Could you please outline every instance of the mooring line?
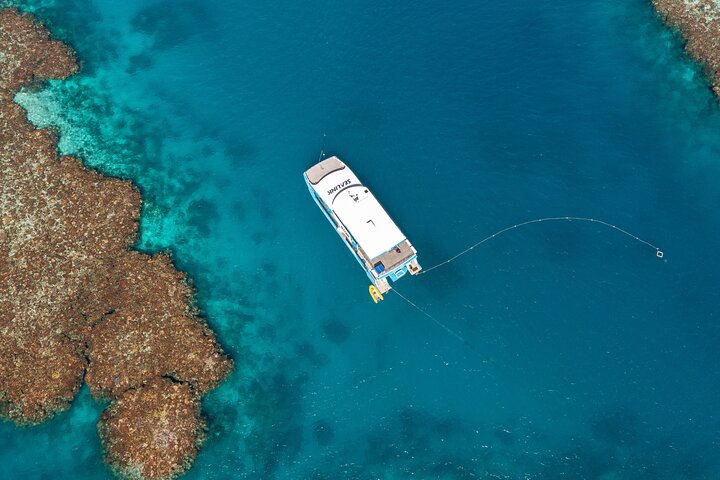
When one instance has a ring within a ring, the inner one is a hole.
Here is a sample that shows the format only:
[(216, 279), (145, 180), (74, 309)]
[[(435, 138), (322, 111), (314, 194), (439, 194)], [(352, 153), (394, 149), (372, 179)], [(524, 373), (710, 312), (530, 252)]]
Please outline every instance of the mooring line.
[(466, 340), (460, 335), (451, 329), (421, 308), (402, 294), (394, 287), (391, 291), (395, 292), (399, 296), (409, 304), (431, 320), (448, 333), (472, 349), (475, 350), (473, 346)]
[(324, 151), (325, 147), (326, 135), (326, 131), (325, 133), (324, 131), (323, 136), (322, 144), (318, 159), (318, 163), (323, 160), (325, 153)]
[(559, 217), (547, 217), (527, 221), (504, 228), (467, 248), (449, 259), (429, 268), (421, 270), (420, 274), (425, 274), (435, 269), (445, 265), (468, 253), (477, 247), (490, 240), (506, 232), (531, 224), (550, 221), (581, 221), (599, 224), (613, 229), (629, 237), (654, 249), (658, 258), (664, 258), (664, 253), (660, 248), (645, 240), (617, 226), (610, 223), (592, 218), (568, 216), (563, 216)]

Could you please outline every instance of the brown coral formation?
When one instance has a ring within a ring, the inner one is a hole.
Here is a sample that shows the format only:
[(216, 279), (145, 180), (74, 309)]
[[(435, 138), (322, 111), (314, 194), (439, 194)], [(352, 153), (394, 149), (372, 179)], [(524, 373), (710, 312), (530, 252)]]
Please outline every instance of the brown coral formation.
[(80, 160), (68, 156), (58, 157), (55, 136), (49, 130), (36, 130), (27, 120), (25, 112), (13, 102), (14, 93), (24, 85), (51, 78), (66, 78), (78, 69), (72, 53), (60, 42), (51, 40), (46, 30), (31, 17), (10, 9), (0, 11), (0, 414), (20, 424), (35, 424), (68, 407), (84, 379), (94, 395), (111, 401), (98, 426), (110, 461), (118, 471), (146, 478), (170, 478), (187, 469), (196, 453), (205, 428), (200, 413), (200, 396), (218, 384), (232, 368), (231, 361), (224, 355), (214, 335), (192, 306), (192, 290), (183, 274), (174, 269), (168, 255), (149, 256), (130, 249), (137, 235), (141, 195), (128, 181), (106, 177), (85, 167)]
[[(100, 434), (104, 444), (110, 446), (108, 457), (113, 467), (126, 477), (166, 478), (182, 472), (190, 466), (203, 438), (197, 435), (198, 429), (199, 405), (193, 392), (186, 384), (176, 384), (164, 378), (153, 382), (138, 390), (131, 390), (110, 406), (103, 414), (100, 426)], [(149, 457), (155, 459), (151, 464), (145, 460)]]
[(704, 66), (716, 95), (720, 98), (720, 3), (716, 0), (653, 0), (653, 4), (668, 25), (679, 30), (687, 42), (686, 49), (690, 55)]

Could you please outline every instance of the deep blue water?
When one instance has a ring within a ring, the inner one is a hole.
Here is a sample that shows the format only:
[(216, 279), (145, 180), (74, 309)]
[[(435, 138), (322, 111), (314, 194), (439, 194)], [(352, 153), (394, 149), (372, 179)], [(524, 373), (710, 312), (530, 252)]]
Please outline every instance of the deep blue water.
[[(145, 194), (140, 249), (172, 249), (178, 266), (194, 278), (202, 311), (237, 364), (235, 373), (205, 400), (210, 436), (187, 479), (598, 479), (720, 479), (720, 327), (718, 321), (720, 270), (720, 109), (695, 65), (684, 57), (680, 40), (661, 25), (646, 0), (480, 0), (450, 7), (446, 2), (200, 1), (21, 0), (13, 3), (34, 11), (78, 51), (84, 67), (78, 76), (17, 97), (37, 125), (60, 125), (62, 152), (80, 155), (103, 172), (133, 179)], [(367, 296), (367, 279), (310, 199), (300, 174), (316, 160), (326, 133), (325, 151), (340, 155), (373, 190), (419, 251), (420, 262), (428, 268), (503, 227), (534, 218), (561, 215), (591, 216), (617, 224), (663, 248), (666, 257), (607, 228), (578, 222), (538, 224), (506, 233), (440, 270), (400, 281), (399, 290), (464, 338), (464, 345), (393, 294), (376, 307)], [(3, 478), (108, 478), (94, 426), (102, 408), (83, 390), (72, 409), (45, 425), (24, 430), (0, 423), (0, 473)]]

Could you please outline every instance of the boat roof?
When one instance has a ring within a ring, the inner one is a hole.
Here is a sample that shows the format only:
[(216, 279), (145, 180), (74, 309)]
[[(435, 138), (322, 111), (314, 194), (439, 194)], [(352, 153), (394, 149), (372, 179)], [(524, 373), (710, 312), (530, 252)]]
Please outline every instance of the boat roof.
[(336, 215), (371, 261), (380, 256), (407, 239), (369, 189), (363, 185), (351, 170), (338, 157), (331, 157), (320, 162), (305, 172), (310, 186), (324, 202)]
[(338, 157), (334, 156), (326, 159), (316, 164), (305, 172), (307, 178), (311, 184), (316, 185), (327, 175), (336, 171), (344, 169), (346, 166)]

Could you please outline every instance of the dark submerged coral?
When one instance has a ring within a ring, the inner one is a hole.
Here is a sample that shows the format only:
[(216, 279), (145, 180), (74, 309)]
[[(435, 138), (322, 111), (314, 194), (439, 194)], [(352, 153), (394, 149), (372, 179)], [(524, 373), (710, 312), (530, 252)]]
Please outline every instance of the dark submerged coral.
[(62, 79), (76, 72), (77, 66), (73, 53), (60, 42), (51, 40), (47, 31), (31, 17), (12, 10), (0, 10), (0, 333), (0, 413), (19, 424), (37, 424), (67, 408), (85, 379), (94, 395), (112, 401), (98, 425), (110, 462), (117, 471), (147, 478), (170, 478), (188, 469), (203, 437), (204, 423), (200, 414), (200, 396), (225, 378), (233, 364), (223, 353), (214, 335), (193, 307), (193, 292), (184, 274), (175, 269), (166, 253), (151, 256), (129, 249), (136, 239), (141, 201), (139, 191), (128, 181), (107, 177), (86, 168), (80, 160), (68, 156), (58, 157), (55, 136), (48, 130), (36, 130), (27, 120), (24, 112), (12, 99), (22, 86), (52, 78)]

